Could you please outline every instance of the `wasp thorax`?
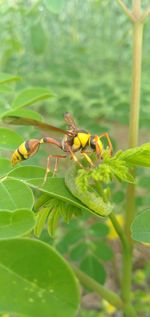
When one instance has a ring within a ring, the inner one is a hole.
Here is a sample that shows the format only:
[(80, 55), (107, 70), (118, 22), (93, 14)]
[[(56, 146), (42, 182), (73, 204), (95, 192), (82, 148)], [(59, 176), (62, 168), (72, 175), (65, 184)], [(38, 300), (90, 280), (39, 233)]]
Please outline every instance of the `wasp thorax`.
[(12, 157), (11, 161), (13, 166), (22, 161), (23, 160), (25, 160), (37, 153), (38, 149), (39, 149), (40, 141), (37, 139), (32, 139), (24, 142), (16, 149), (12, 156)]

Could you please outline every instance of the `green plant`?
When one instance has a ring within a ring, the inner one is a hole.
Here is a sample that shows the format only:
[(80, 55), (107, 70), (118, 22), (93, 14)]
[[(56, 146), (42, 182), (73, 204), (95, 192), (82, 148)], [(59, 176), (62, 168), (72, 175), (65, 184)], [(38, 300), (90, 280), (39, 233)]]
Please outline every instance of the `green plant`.
[[(1, 298), (0, 312), (15, 313), (32, 316), (47, 316), (48, 312), (53, 316), (75, 316), (79, 303), (79, 292), (75, 276), (67, 263), (51, 248), (39, 241), (34, 241), (31, 231), (33, 227), (36, 236), (49, 243), (54, 244), (48, 237), (42, 237), (46, 223), (50, 236), (54, 235), (59, 220), (62, 216), (67, 224), (72, 218), (78, 217), (76, 222), (72, 224), (71, 230), (66, 239), (61, 231), (54, 243), (58, 250), (69, 257), (74, 262), (79, 262), (80, 269), (74, 263), (73, 268), (81, 283), (95, 291), (119, 310), (122, 310), (125, 316), (136, 316), (136, 312), (132, 305), (131, 290), (131, 279), (133, 244), (130, 232), (130, 226), (132, 231), (132, 238), (141, 242), (150, 242), (149, 219), (149, 212), (145, 211), (135, 217), (135, 186), (136, 178), (133, 169), (137, 166), (150, 167), (150, 143), (137, 147), (138, 136), (140, 92), (141, 62), (143, 24), (149, 12), (149, 8), (145, 13), (141, 13), (140, 1), (133, 1), (133, 8), (130, 12), (122, 1), (118, 1), (127, 15), (132, 20), (134, 33), (132, 96), (130, 122), (130, 140), (129, 149), (125, 151), (118, 151), (112, 158), (108, 157), (107, 149), (102, 163), (91, 169), (80, 169), (73, 165), (68, 171), (65, 178), (61, 177), (54, 178), (50, 175), (45, 185), (41, 186), (45, 170), (36, 166), (24, 166), (11, 170), (9, 161), (1, 157), (0, 162), (1, 166), (0, 199), (1, 203), (0, 220), (1, 229), (0, 234), (0, 248), (1, 258), (0, 262)], [(103, 220), (109, 217), (120, 239), (122, 247), (122, 270), (120, 288), (121, 293), (117, 294), (103, 286), (106, 276), (103, 261), (112, 259), (112, 252), (105, 240), (107, 232), (107, 227)], [(8, 122), (17, 117), (22, 118), (32, 118), (42, 120), (41, 116), (37, 113), (23, 108), (46, 98), (54, 98), (55, 94), (50, 91), (41, 87), (32, 88), (21, 91), (14, 100), (12, 109), (2, 111), (2, 119)], [(128, 204), (125, 219), (125, 232), (121, 227), (114, 212), (116, 208), (111, 200), (112, 185), (118, 181), (121, 187), (124, 183), (128, 183)], [(19, 145), (23, 140), (20, 134), (4, 127), (1, 131), (1, 150), (13, 149)], [(8, 89), (8, 83), (20, 78), (6, 74), (1, 74), (1, 83)], [(85, 234), (83, 225), (80, 221), (83, 212), (83, 221), (87, 221), (89, 232)], [(88, 223), (88, 214), (94, 215), (96, 220), (94, 224)], [(16, 296), (12, 300), (10, 296), (13, 292)], [(23, 236), (31, 238), (29, 239), (19, 238)], [(69, 248), (72, 241), (74, 248)], [(6, 288), (10, 280), (10, 288)], [(101, 241), (97, 240), (101, 234)], [(96, 246), (100, 243), (101, 249)], [(106, 251), (102, 253), (101, 248)], [(17, 303), (19, 297), (19, 307)]]

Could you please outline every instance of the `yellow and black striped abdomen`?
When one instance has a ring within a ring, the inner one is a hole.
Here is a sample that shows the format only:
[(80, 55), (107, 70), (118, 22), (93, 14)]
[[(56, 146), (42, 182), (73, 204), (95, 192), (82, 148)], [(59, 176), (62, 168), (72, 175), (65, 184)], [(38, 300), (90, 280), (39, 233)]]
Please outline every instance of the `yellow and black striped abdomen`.
[(26, 141), (21, 144), (14, 152), (12, 155), (11, 161), (13, 166), (15, 166), (15, 165), (23, 160), (25, 160), (32, 156), (38, 151), (40, 143), (40, 141), (36, 139), (33, 139)]

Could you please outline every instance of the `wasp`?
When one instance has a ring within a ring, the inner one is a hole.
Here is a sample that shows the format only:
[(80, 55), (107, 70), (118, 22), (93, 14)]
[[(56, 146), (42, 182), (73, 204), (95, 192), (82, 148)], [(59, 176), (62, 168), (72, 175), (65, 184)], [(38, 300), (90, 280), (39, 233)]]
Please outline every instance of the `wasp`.
[[(69, 155), (71, 159), (73, 159), (82, 169), (83, 166), (76, 156), (76, 152), (80, 151), (81, 154), (93, 168), (94, 164), (89, 155), (92, 152), (96, 152), (97, 158), (103, 158), (103, 144), (101, 140), (104, 136), (107, 139), (110, 157), (112, 154), (112, 144), (108, 133), (106, 132), (100, 135), (101, 136), (96, 135), (92, 135), (88, 132), (86, 130), (80, 129), (77, 127), (73, 117), (68, 112), (64, 114), (64, 119), (68, 126), (68, 130), (64, 130), (51, 125), (39, 122), (36, 120), (27, 119), (27, 124), (32, 124), (41, 128), (55, 131), (59, 132), (64, 134), (64, 135), (61, 141), (55, 139), (50, 137), (44, 137), (40, 139), (30, 139), (24, 142), (16, 149), (12, 155), (11, 161), (13, 166), (14, 166), (18, 163), (31, 157), (37, 153), (41, 144), (52, 144), (56, 146), (62, 150), (66, 154), (62, 155), (49, 155), (47, 159), (47, 166), (45, 175), (44, 179), (44, 183), (46, 182), (47, 176), (50, 170), (50, 158), (56, 158), (53, 175), (57, 172), (58, 168), (58, 160), (64, 158), (65, 158)], [(90, 149), (90, 151), (87, 150)]]

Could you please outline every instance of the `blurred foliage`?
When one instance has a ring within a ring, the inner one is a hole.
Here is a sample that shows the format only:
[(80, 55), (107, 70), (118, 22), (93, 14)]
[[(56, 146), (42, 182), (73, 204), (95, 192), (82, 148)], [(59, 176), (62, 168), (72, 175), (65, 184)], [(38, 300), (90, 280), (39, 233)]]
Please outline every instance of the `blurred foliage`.
[[(58, 95), (58, 99), (45, 104), (45, 108), (41, 105), (38, 110), (49, 114), (49, 121), (54, 121), (60, 124), (64, 111), (71, 111), (75, 115), (78, 120), (79, 124), (98, 132), (104, 128), (98, 128), (102, 119), (117, 121), (124, 124), (128, 123), (129, 106), (131, 75), (131, 51), (132, 35), (131, 26), (126, 17), (122, 12), (116, 1), (104, 0), (89, 0), (82, 2), (78, 0), (73, 0), (66, 2), (65, 7), (58, 15), (54, 15), (48, 9), (45, 1), (20, 0), (16, 1), (7, 1), (1, 0), (0, 25), (2, 31), (0, 35), (0, 40), (3, 44), (0, 52), (1, 68), (2, 71), (17, 73), (25, 78), (25, 82), (20, 84), (21, 86), (34, 85), (39, 85), (45, 87), (50, 87)], [(150, 22), (148, 21), (145, 26), (143, 65), (142, 95), (141, 126), (145, 128), (149, 128), (149, 103), (150, 99), (149, 76), (148, 70), (150, 65), (149, 56), (149, 50), (150, 34), (149, 30)], [(148, 1), (143, 1), (143, 8), (148, 4)], [(126, 1), (130, 6), (130, 1)]]
[[(19, 92), (30, 87), (39, 86), (54, 92), (58, 98), (40, 102), (36, 108), (46, 118), (49, 123), (64, 128), (63, 115), (65, 111), (70, 111), (74, 116), (79, 126), (88, 129), (93, 133), (100, 133), (106, 130), (108, 131), (115, 126), (117, 127), (117, 142), (123, 143), (126, 138), (126, 132), (121, 134), (124, 125), (128, 125), (129, 113), (132, 55), (132, 34), (131, 25), (115, 1), (107, 0), (70, 0), (57, 15), (53, 15), (48, 8), (45, 1), (39, 0), (21, 0), (11, 1), (0, 0), (0, 26), (1, 30), (0, 37), (1, 46), (0, 55), (0, 71), (23, 77), (23, 81), (14, 75), (14, 80), (19, 79), (15, 84), (12, 80), (11, 86), (4, 82), (0, 87), (0, 115), (11, 110), (11, 106)], [(83, 269), (85, 261), (91, 262), (97, 267), (94, 261), (98, 257), (100, 265), (104, 267), (106, 261), (112, 258), (111, 249), (105, 240), (106, 231), (103, 236), (103, 230), (106, 225), (98, 222), (99, 227), (95, 228), (90, 222), (92, 218), (84, 216), (77, 220), (72, 220), (70, 224), (62, 224), (56, 235), (55, 240), (50, 239), (45, 229), (39, 238), (48, 243), (54, 244), (61, 253), (71, 260), (77, 262)], [(150, 66), (150, 18), (145, 25), (143, 55), (142, 90), (140, 124), (145, 131), (144, 138), (149, 138), (150, 115), (150, 109), (149, 105), (150, 99), (149, 70)], [(142, 269), (133, 276), (136, 287), (134, 294), (134, 302), (140, 315), (145, 317), (149, 317), (149, 300), (144, 293), (148, 289), (149, 273), (148, 267), (142, 281)], [(138, 211), (150, 207), (149, 184), (149, 171), (138, 170), (138, 189), (136, 203)], [(116, 183), (112, 189), (113, 195), (112, 199), (117, 205), (116, 212), (122, 212), (125, 207), (125, 185)], [(25, 138), (33, 138), (40, 134), (35, 128), (19, 127), (16, 131)], [(79, 317), (102, 317), (104, 313), (104, 307), (100, 307), (100, 311), (82, 309)], [(41, 150), (39, 154), (32, 159), (32, 164), (46, 164), (47, 148)], [(17, 141), (15, 137), (12, 141), (8, 143), (4, 153), (8, 158), (7, 149), (13, 148), (13, 143)], [(103, 284), (106, 276), (106, 271), (102, 267), (99, 279)], [(4, 162), (1, 157), (0, 165), (10, 170), (9, 162)], [(142, 0), (143, 9), (149, 4), (149, 0)], [(67, 161), (59, 172), (63, 174), (68, 163)], [(106, 306), (105, 316), (110, 315)], [(127, 5), (131, 6), (131, 1), (126, 0)], [(28, 161), (22, 165), (29, 165)], [(95, 249), (97, 244), (100, 249)], [(145, 309), (145, 315), (142, 314)]]

